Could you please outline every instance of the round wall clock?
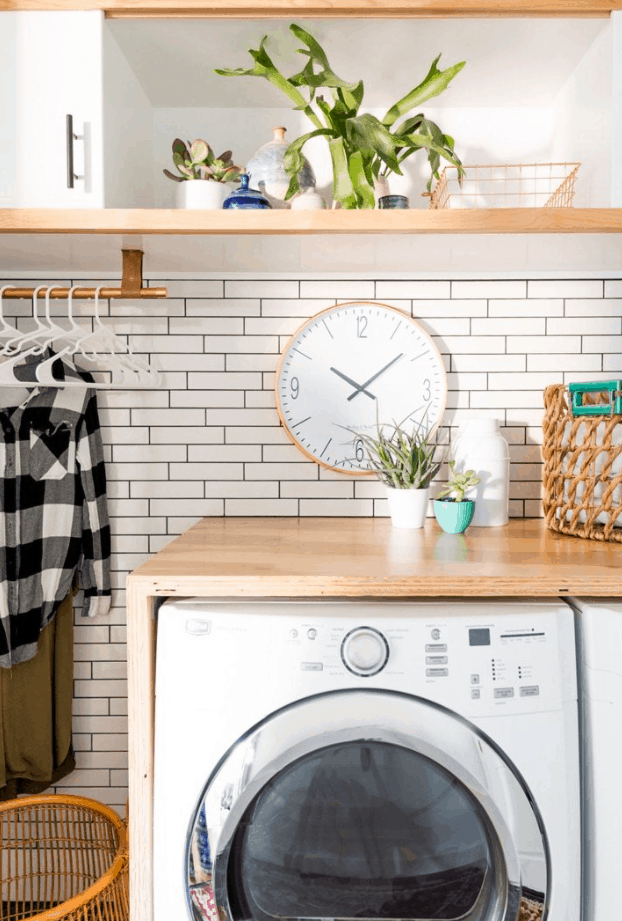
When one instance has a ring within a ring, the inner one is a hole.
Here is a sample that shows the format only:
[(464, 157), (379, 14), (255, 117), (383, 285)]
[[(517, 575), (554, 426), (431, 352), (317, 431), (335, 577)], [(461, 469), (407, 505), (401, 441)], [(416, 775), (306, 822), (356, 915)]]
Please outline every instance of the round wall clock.
[(310, 458), (323, 466), (342, 472), (368, 474), (367, 461), (362, 442), (357, 441), (353, 432), (374, 433), (377, 424), (420, 423), (433, 431), (440, 423), (445, 408), (447, 387), (445, 369), (441, 356), (429, 335), (407, 314), (385, 305), (372, 302), (354, 302), (333, 307), (314, 316), (297, 331), (284, 349), (276, 374), (276, 399), (279, 416), (291, 440)]

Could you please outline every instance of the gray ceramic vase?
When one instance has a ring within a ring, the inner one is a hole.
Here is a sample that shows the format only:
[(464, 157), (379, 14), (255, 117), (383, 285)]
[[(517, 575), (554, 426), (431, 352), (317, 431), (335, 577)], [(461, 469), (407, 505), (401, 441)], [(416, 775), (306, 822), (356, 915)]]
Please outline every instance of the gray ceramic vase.
[[(274, 139), (260, 147), (247, 163), (246, 170), (250, 177), (252, 187), (259, 189), (270, 198), (280, 202), (284, 202), (290, 179), (286, 172), (284, 162), (285, 153), (289, 145), (285, 139), (286, 127), (277, 127), (273, 129)], [(316, 181), (312, 167), (305, 158), (304, 164), (299, 175), (299, 181), (302, 190), (315, 188)]]

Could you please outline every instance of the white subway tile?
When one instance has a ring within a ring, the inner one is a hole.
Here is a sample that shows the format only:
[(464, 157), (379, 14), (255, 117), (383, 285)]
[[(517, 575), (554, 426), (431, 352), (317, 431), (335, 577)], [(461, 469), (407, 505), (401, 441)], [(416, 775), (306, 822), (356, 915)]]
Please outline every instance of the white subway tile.
[(155, 499), (150, 502), (153, 515), (178, 516), (193, 516), (200, 515), (201, 517), (214, 516), (223, 516), (224, 510), (222, 501), (213, 499)]
[(224, 427), (206, 427), (203, 422), (199, 425), (195, 423), (193, 425), (176, 428), (162, 427), (152, 427), (150, 433), (152, 444), (181, 444), (185, 445), (198, 444), (204, 445), (213, 444), (222, 444), (224, 440)]
[(200, 517), (168, 517), (168, 533), (177, 536), (184, 533), (200, 521), (203, 519)]
[[(130, 336), (130, 344), (133, 350), (142, 353), (156, 354), (163, 353), (192, 353), (203, 352), (203, 345), (201, 337), (191, 336), (192, 335), (140, 336)], [(209, 351), (219, 351), (213, 349)]]
[(74, 643), (98, 644), (107, 643), (109, 639), (109, 627), (92, 624), (92, 618), (83, 618), (81, 621), (82, 626), (74, 626), (73, 633)]
[(165, 335), (169, 332), (169, 322), (168, 315), (157, 317), (152, 315), (148, 316), (132, 317), (122, 317), (118, 315), (110, 318), (103, 318), (102, 323), (108, 330), (119, 336), (132, 335), (142, 335), (146, 336)]
[(361, 478), (353, 481), (355, 499), (386, 499), (386, 489), (384, 484), (375, 478)]
[(447, 385), (449, 390), (460, 390), (464, 392), (472, 390), (483, 390), (487, 389), (487, 374), (484, 372), (477, 373), (459, 372), (461, 373), (452, 372), (447, 375)]
[(300, 281), (300, 298), (333, 298), (346, 301), (364, 299), (375, 299), (375, 283), (371, 281)]
[(464, 354), (468, 355), (479, 354), (492, 354), (505, 352), (505, 337), (492, 335), (488, 336), (457, 336), (447, 335), (441, 340), (435, 340), (439, 351), (446, 351), (450, 353), (453, 359), (454, 354)]
[(127, 662), (123, 661), (97, 661), (93, 662), (93, 679), (127, 679)]
[(129, 482), (116, 481), (111, 477), (109, 475), (107, 483), (107, 495), (109, 500), (123, 499), (129, 497)]
[[(75, 698), (72, 703), (72, 712), (73, 716), (82, 716), (109, 715), (109, 700), (106, 698)], [(74, 659), (80, 659), (75, 654), (75, 646), (74, 649)], [(80, 645), (79, 649), (86, 648)]]
[(520, 482), (514, 481), (510, 483), (509, 495), (510, 499), (539, 499), (542, 491), (542, 483), (530, 481)]
[(110, 635), (111, 643), (126, 643), (127, 639), (126, 632), (127, 634), (127, 630), (125, 625), (117, 625), (115, 626), (111, 626), (110, 631)]
[(74, 695), (77, 697), (127, 697), (127, 681), (119, 680), (89, 680), (87, 681), (79, 680), (74, 681)]
[(222, 298), (224, 295), (224, 285), (222, 281), (218, 280), (193, 280), (190, 279), (186, 280), (150, 280), (149, 287), (167, 286), (169, 298)]
[(75, 753), (82, 752), (90, 752), (92, 747), (92, 738), (90, 734), (80, 734), (74, 733), (72, 736), (72, 742)]
[(549, 336), (582, 334), (619, 336), (622, 331), (622, 319), (618, 317), (576, 317), (568, 318), (550, 319), (547, 323), (547, 332)]
[(243, 499), (227, 498), (225, 502), (225, 514), (232, 517), (257, 516), (273, 517), (278, 516), (290, 517), (298, 515), (298, 500), (292, 499), (265, 499), (247, 498)]
[(522, 500), (510, 499), (508, 503), (508, 512), (509, 518), (525, 518), (524, 509), (524, 504), (525, 504)]
[(440, 317), (444, 318), (461, 317), (467, 318), (474, 317), (485, 317), (487, 313), (487, 301), (483, 299), (469, 299), (465, 300), (455, 299), (433, 301), (435, 300), (430, 300), (413, 301), (412, 314), (416, 319), (422, 318), (429, 319)]
[(575, 352), (579, 353), (581, 350), (581, 336), (575, 336), (552, 337), (543, 336), (508, 336), (507, 341), (507, 353), (524, 353), (528, 355), (532, 353), (566, 353)]
[(189, 389), (210, 390), (233, 390), (262, 389), (262, 376), (260, 372), (229, 372), (220, 373), (200, 372), (188, 374), (188, 385)]
[(56, 784), (56, 787), (61, 790), (76, 787), (82, 787), (87, 788), (100, 786), (107, 787), (110, 779), (110, 772), (106, 769), (76, 769)]
[(433, 336), (468, 336), (471, 331), (471, 323), (476, 322), (466, 318), (439, 318), (427, 319), (418, 318), (418, 322), (421, 328)]
[(532, 409), (543, 405), (543, 398), (541, 389), (536, 390), (500, 391), (493, 390), (471, 393), (471, 407), (476, 408), (503, 408), (508, 407)]
[(205, 425), (205, 411), (200, 409), (188, 409), (184, 410), (176, 408), (158, 410), (152, 409), (132, 409), (132, 424), (152, 426), (203, 426)]
[(274, 391), (250, 391), (245, 394), (245, 405), (249, 408), (275, 408), (276, 404), (276, 399)]
[(150, 553), (157, 553), (176, 539), (176, 535), (158, 535), (150, 537)]
[(211, 354), (191, 354), (184, 353), (182, 349), (179, 353), (162, 354), (158, 354), (157, 359), (158, 366), (162, 371), (207, 372), (222, 372), (225, 368), (225, 359), (223, 355)]
[(613, 280), (605, 280), (604, 285), (604, 295), (606, 298), (611, 297), (622, 297), (622, 280), (618, 279)]
[(472, 355), (452, 354), (451, 359), (452, 371), (463, 372), (493, 372), (497, 371), (516, 372), (524, 371), (526, 367), (526, 359), (524, 355), (498, 355), (482, 354)]
[(309, 299), (302, 300), (297, 299), (281, 299), (277, 300), (265, 299), (261, 301), (261, 315), (264, 317), (294, 317), (299, 318), (299, 325), (302, 325), (303, 320), (311, 317), (322, 311), (334, 306), (335, 302), (335, 298), (315, 299), (317, 300)]
[(281, 498), (298, 498), (351, 499), (355, 497), (353, 482), (312, 481), (306, 482), (295, 482), (291, 481), (282, 483), (280, 489), (280, 494)]
[(116, 463), (166, 463), (174, 461), (180, 462), (186, 460), (187, 450), (185, 445), (113, 445), (113, 456)]
[(610, 371), (615, 372), (616, 376), (622, 376), (622, 353), (615, 354), (603, 355), (603, 371)]
[(250, 354), (275, 353), (279, 351), (279, 339), (275, 336), (204, 336), (204, 349), (205, 353), (214, 352), (233, 354)]
[(278, 363), (279, 355), (275, 353), (265, 355), (257, 354), (228, 354), (226, 357), (226, 371), (242, 372), (251, 371), (265, 371), (274, 372)]
[(530, 499), (524, 501), (524, 517), (529, 518), (540, 518), (544, 517), (542, 502), (539, 500), (528, 500)]
[(318, 466), (314, 463), (310, 461), (305, 464), (271, 463), (245, 464), (245, 478), (248, 480), (317, 480), (318, 476)]
[(301, 325), (299, 318), (281, 317), (260, 317), (256, 318), (250, 318), (245, 321), (245, 331), (246, 335), (259, 336), (284, 335), (289, 337), (293, 335)]
[(268, 445), (263, 446), (263, 460), (268, 463), (304, 463), (309, 461), (303, 454), (298, 447), (291, 443), (286, 444)]
[[(92, 737), (92, 751), (113, 752), (117, 751), (128, 752), (128, 739), (127, 735), (117, 734), (105, 734), (97, 734)], [(74, 746), (75, 744), (75, 735), (74, 737)]]
[[(170, 323), (170, 333), (176, 335), (180, 334), (189, 335), (230, 336), (242, 335), (244, 331), (244, 319), (235, 317), (224, 317), (205, 316), (201, 317), (193, 317), (171, 318)], [(212, 349), (209, 351), (225, 351)]]
[(284, 428), (276, 424), (271, 427), (267, 426), (265, 427), (245, 426), (243, 427), (227, 426), (225, 432), (225, 439), (228, 444), (276, 444), (280, 445), (291, 444)]
[(527, 428), (527, 438), (537, 443), (536, 439), (531, 435), (532, 427), (541, 429), (543, 415), (544, 409), (518, 409), (510, 407), (506, 411), (506, 421), (508, 425), (525, 425)]
[(510, 475), (512, 480), (521, 481), (534, 481), (541, 482), (543, 466), (542, 461), (533, 464), (525, 463), (512, 463), (510, 467)]
[(528, 285), (528, 296), (535, 298), (599, 298), (603, 296), (603, 280), (529, 280)]
[(260, 426), (274, 426), (279, 425), (279, 419), (276, 410), (264, 409), (233, 409), (229, 410), (207, 409), (207, 425), (222, 425), (227, 427), (239, 425)]
[(122, 787), (126, 788), (128, 785), (128, 777), (129, 773), (128, 770), (113, 770), (110, 772), (111, 786), (114, 787)]
[(446, 299), (450, 297), (450, 281), (376, 281), (375, 299), (392, 298), (403, 298), (416, 300), (435, 299)]
[(373, 517), (373, 499), (346, 499), (342, 500), (330, 499), (300, 499), (300, 516), (305, 517), (319, 516), (324, 517)]
[(192, 445), (188, 447), (188, 461), (192, 463), (207, 463), (228, 464), (237, 462), (241, 463), (246, 461), (257, 462), (261, 460), (262, 451), (261, 446), (256, 444), (248, 445), (233, 445), (218, 445), (200, 446)]
[(244, 467), (242, 463), (185, 462), (178, 464), (171, 464), (171, 480), (242, 480), (244, 476)]
[(299, 281), (271, 280), (244, 281), (240, 280), (233, 281), (226, 280), (225, 285), (225, 298), (297, 298), (299, 294)]
[(117, 553), (113, 552), (111, 555), (111, 571), (126, 572), (130, 572), (142, 565), (148, 558), (148, 553)]
[(622, 317), (622, 298), (614, 299), (568, 299), (565, 303), (565, 315), (568, 317), (584, 317), (588, 318), (599, 317)]
[(542, 453), (540, 445), (528, 444), (520, 444), (512, 445), (509, 446), (510, 458), (511, 463), (540, 463), (542, 460)]
[(99, 422), (101, 427), (126, 427), (130, 425), (130, 409), (109, 409), (105, 407), (100, 407), (98, 411)]
[(163, 299), (155, 298), (125, 301), (121, 300), (112, 300), (109, 313), (111, 318), (118, 317), (161, 317), (182, 316), (184, 312), (184, 301), (180, 299), (167, 298)]
[(488, 390), (538, 390), (540, 391), (550, 384), (558, 382), (559, 376), (554, 372), (525, 372), (521, 373), (492, 373), (488, 375)]
[(203, 482), (181, 481), (147, 482), (134, 481), (131, 485), (132, 497), (155, 499), (161, 498), (165, 499), (182, 498), (203, 498)]
[(147, 516), (149, 511), (147, 502), (142, 500), (131, 500), (127, 499), (111, 501), (109, 498), (108, 503), (108, 510), (110, 518), (126, 518)]
[(212, 498), (238, 499), (247, 498), (256, 499), (278, 498), (279, 494), (279, 484), (275, 482), (247, 481), (210, 481), (205, 482), (205, 496)]
[(127, 752), (77, 752), (76, 760), (78, 768), (106, 768), (127, 769), (128, 763)]
[(213, 317), (256, 316), (260, 315), (260, 306), (261, 302), (259, 298), (229, 298), (227, 299), (201, 299), (186, 302), (186, 316), (191, 317), (208, 316)]
[(527, 282), (518, 280), (510, 281), (451, 281), (451, 298), (509, 298), (514, 299), (527, 297)]
[(125, 698), (112, 698), (110, 701), (110, 715), (128, 716), (128, 700)]
[(168, 465), (165, 463), (116, 463), (108, 465), (107, 472), (107, 477), (108, 481), (115, 480), (161, 480), (168, 479)]
[(489, 335), (504, 336), (510, 335), (543, 336), (545, 332), (545, 319), (532, 317), (520, 318), (513, 317), (509, 318), (476, 318), (472, 320), (472, 334), (485, 336)]
[(148, 536), (144, 535), (120, 536), (116, 534), (112, 536), (112, 549), (114, 553), (133, 552), (147, 552), (149, 548), (148, 545)]
[(529, 371), (553, 371), (560, 372), (576, 370), (581, 371), (600, 370), (601, 366), (601, 357), (596, 355), (568, 354), (563, 353), (550, 355), (551, 354), (535, 354), (527, 356), (527, 366)]
[[(127, 733), (127, 717), (99, 716), (74, 716), (72, 720), (72, 726), (74, 731), (84, 733), (95, 733), (100, 732), (117, 733)], [(127, 696), (124, 694), (118, 696)]]
[[(74, 660), (79, 661), (125, 661), (127, 656), (125, 645), (111, 642), (106, 642), (102, 643), (74, 643)], [(98, 712), (109, 712), (106, 705), (106, 709)]]
[(488, 316), (493, 317), (541, 317), (564, 316), (564, 299), (546, 299), (522, 298), (515, 299), (490, 300), (488, 306)]
[(238, 408), (244, 407), (244, 394), (242, 391), (220, 390), (189, 390), (171, 393), (171, 406), (184, 408), (191, 407), (203, 407), (207, 409), (212, 407), (221, 408), (227, 407)]
[(609, 353), (620, 354), (621, 344), (620, 335), (600, 336), (583, 335), (582, 338), (582, 351), (585, 353)]

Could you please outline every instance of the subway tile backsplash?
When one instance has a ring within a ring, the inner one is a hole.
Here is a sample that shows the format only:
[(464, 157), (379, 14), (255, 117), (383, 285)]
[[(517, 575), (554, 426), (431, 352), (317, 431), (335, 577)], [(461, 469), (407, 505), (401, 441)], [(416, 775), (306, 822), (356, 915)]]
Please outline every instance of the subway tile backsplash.
[[(553, 382), (622, 376), (622, 279), (532, 280), (400, 279), (327, 280), (318, 275), (315, 279), (159, 279), (151, 284), (168, 286), (169, 300), (118, 301), (104, 307), (110, 326), (163, 372), (164, 389), (153, 392), (99, 391), (100, 417), (109, 464), (109, 507), (113, 537), (113, 609), (110, 616), (85, 622), (76, 615), (74, 729), (78, 768), (59, 788), (101, 799), (123, 810), (127, 794), (127, 770), (125, 580), (128, 572), (204, 516), (367, 516), (387, 514), (378, 482), (356, 479), (321, 469), (298, 452), (280, 427), (273, 397), (274, 375), (281, 347), (306, 318), (341, 301), (373, 298), (413, 314), (433, 337), (444, 358), (449, 384), (446, 441), (468, 413), (498, 416), (510, 446), (512, 479), (510, 509), (512, 516), (540, 516), (542, 388)], [(30, 322), (28, 303), (5, 302), (5, 312), (23, 328)], [(80, 305), (80, 317), (92, 316), (90, 305)]]

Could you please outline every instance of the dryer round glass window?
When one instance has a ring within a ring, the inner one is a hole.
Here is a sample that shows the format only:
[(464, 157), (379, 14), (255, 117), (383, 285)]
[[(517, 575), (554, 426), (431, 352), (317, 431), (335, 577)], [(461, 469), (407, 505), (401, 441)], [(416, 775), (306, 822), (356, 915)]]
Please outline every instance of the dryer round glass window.
[[(186, 863), (189, 903), (197, 921), (210, 917), (198, 909), (201, 891), (212, 891), (220, 918), (228, 921), (341, 918), (485, 921), (518, 921), (526, 869), (540, 861), (540, 879), (548, 879), (548, 850), (539, 815), (524, 784), (495, 746), (473, 725), (437, 704), (397, 692), (353, 690), (318, 695), (287, 706), (253, 728), (232, 748), (209, 779), (191, 826)], [(201, 840), (210, 854), (209, 866), (201, 861)]]

